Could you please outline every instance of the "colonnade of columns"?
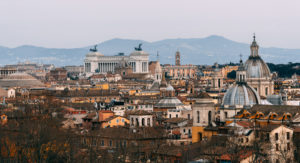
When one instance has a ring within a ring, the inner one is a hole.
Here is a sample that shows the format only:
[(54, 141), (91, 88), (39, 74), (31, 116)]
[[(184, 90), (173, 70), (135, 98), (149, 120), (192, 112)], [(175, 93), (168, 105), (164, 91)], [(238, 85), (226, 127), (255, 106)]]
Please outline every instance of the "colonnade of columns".
[(113, 62), (109, 63), (98, 63), (98, 69), (100, 73), (105, 72), (109, 72), (107, 71), (114, 72), (115, 68), (115, 66), (119, 63)]
[(1, 69), (0, 72), (1, 77), (2, 76), (6, 76), (10, 74), (12, 74), (16, 72), (16, 70), (7, 70), (3, 69), (5, 70)]

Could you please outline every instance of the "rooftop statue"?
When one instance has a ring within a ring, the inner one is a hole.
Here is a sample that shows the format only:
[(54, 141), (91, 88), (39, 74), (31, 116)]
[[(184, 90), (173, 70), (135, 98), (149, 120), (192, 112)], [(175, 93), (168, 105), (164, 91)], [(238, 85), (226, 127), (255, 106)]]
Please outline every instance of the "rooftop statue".
[(94, 48), (90, 48), (90, 51), (93, 52), (97, 52), (98, 50), (97, 49), (97, 45), (95, 45)]
[(141, 49), (142, 43), (140, 43), (138, 47), (135, 47), (135, 50), (138, 51), (142, 51), (142, 47)]

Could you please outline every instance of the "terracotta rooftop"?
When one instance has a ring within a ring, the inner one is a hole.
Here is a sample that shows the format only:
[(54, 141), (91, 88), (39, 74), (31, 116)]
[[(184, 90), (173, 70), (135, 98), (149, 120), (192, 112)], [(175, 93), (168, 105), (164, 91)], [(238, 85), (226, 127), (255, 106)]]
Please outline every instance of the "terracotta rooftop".
[(266, 115), (271, 112), (274, 112), (278, 114), (279, 115), (286, 113), (287, 113), (287, 112), (292, 114), (293, 115), (298, 114), (296, 113), (300, 113), (300, 106), (296, 106), (280, 105), (254, 105), (253, 107), (249, 109), (249, 112), (253, 113), (258, 111), (264, 113)]
[(239, 121), (235, 123), (245, 128), (249, 128), (253, 127), (253, 122), (245, 121)]
[(129, 110), (128, 115), (151, 115), (153, 114), (149, 112), (144, 110), (133, 110), (131, 111), (130, 112)]
[(163, 128), (153, 127), (146, 127), (135, 129), (131, 129), (127, 127), (116, 127), (112, 128), (105, 128), (97, 130), (92, 131), (90, 134), (95, 135), (101, 137), (113, 139), (128, 139), (134, 140), (141, 139), (160, 139), (165, 137), (166, 136)]
[(115, 113), (113, 111), (107, 110), (100, 110), (99, 113)]
[(169, 118), (164, 122), (171, 123), (180, 123), (186, 121), (188, 121), (188, 119), (184, 118)]

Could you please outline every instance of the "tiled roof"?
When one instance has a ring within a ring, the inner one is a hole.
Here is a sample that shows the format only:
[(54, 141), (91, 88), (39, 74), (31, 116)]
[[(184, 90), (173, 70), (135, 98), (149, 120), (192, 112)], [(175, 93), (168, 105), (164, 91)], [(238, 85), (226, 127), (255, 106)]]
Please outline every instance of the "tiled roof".
[(133, 140), (142, 139), (153, 139), (162, 138), (166, 137), (166, 135), (163, 128), (153, 127), (146, 127), (134, 129), (131, 129), (127, 127), (115, 127), (111, 128), (105, 128), (97, 130), (92, 131), (90, 134), (101, 137), (113, 139), (135, 139)]
[(144, 110), (133, 110), (131, 111), (130, 112), (129, 110), (128, 115), (151, 115), (153, 114), (149, 112)]
[(188, 119), (184, 118), (169, 118), (164, 122), (171, 123), (180, 123), (186, 121), (188, 121)]
[(264, 115), (268, 115), (270, 112), (274, 112), (278, 114), (279, 116), (284, 114), (285, 113), (289, 113), (293, 115), (293, 116), (297, 114), (298, 113), (300, 113), (300, 106), (296, 106), (280, 105), (254, 105), (253, 107), (249, 109), (249, 112), (254, 113), (258, 111), (264, 113)]

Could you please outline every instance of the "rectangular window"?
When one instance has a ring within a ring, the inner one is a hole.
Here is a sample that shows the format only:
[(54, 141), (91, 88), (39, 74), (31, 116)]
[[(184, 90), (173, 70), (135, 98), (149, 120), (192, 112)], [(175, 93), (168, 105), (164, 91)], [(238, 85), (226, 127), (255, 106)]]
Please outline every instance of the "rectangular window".
[(92, 139), (92, 145), (95, 146), (97, 145), (97, 143), (96, 139)]
[(101, 146), (104, 146), (104, 140), (101, 140)]
[(266, 135), (266, 141), (269, 141), (269, 138), (270, 136), (268, 132)]
[(291, 133), (287, 132), (287, 140), (290, 140), (290, 134)]
[(111, 148), (112, 144), (112, 140), (109, 141), (109, 145)]
[(123, 145), (126, 149), (127, 142), (125, 141), (124, 140)]
[(279, 146), (280, 145), (276, 144), (276, 151), (279, 151)]
[(287, 143), (287, 149), (289, 152), (290, 148), (290, 143)]
[(280, 138), (278, 138), (278, 133), (275, 133), (275, 139), (276, 141)]

